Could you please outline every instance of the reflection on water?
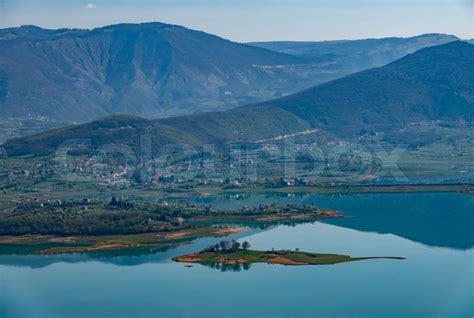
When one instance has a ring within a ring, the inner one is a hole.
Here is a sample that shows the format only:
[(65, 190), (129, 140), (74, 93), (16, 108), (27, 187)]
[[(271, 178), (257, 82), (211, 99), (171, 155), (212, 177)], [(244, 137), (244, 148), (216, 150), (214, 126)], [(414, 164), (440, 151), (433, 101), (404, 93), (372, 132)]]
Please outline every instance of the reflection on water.
[[(135, 266), (150, 263), (162, 263), (169, 262), (172, 257), (183, 255), (201, 250), (210, 245), (216, 243), (223, 238), (211, 238), (202, 238), (194, 240), (191, 245), (187, 245), (164, 247), (142, 247), (125, 249), (98, 251), (76, 254), (40, 255), (21, 255), (14, 246), (5, 246), (2, 255), (0, 255), (0, 265), (19, 266), (23, 266), (33, 268), (41, 268), (46, 267), (55, 263), (74, 263), (99, 262), (123, 266)], [(236, 233), (226, 238), (239, 240), (241, 238), (263, 230), (259, 228), (248, 228), (246, 232)], [(10, 252), (6, 249), (13, 248)], [(26, 251), (32, 248), (25, 248)]]
[[(380, 259), (321, 266), (287, 266), (254, 264), (250, 267), (210, 267), (198, 264), (190, 268), (171, 261), (171, 257), (198, 251), (220, 238), (204, 238), (194, 241), (191, 245), (181, 246), (157, 253), (130, 256), (109, 254), (30, 256), (12, 255), (0, 257), (0, 304), (0, 317), (129, 317), (316, 317), (472, 317), (474, 312), (474, 275), (472, 225), (472, 197), (456, 193), (426, 194), (369, 194), (334, 197), (329, 196), (307, 195), (291, 198), (277, 196), (249, 197), (241, 201), (227, 201), (221, 198), (214, 198), (213, 205), (250, 205), (273, 201), (282, 204), (300, 202), (338, 209), (354, 217), (292, 226), (281, 225), (234, 234), (230, 238), (249, 241), (255, 250), (286, 249), (298, 249), (310, 252), (344, 254), (354, 256), (402, 256), (407, 260)], [(465, 234), (466, 226), (471, 230), (470, 235)]]
[(212, 196), (201, 198), (197, 198), (193, 201), (198, 204), (211, 204), (216, 207), (257, 206), (262, 203), (269, 204), (274, 203), (278, 205), (293, 204), (313, 204), (322, 208), (335, 209), (352, 217), (343, 219), (329, 220), (325, 222), (363, 231), (382, 233), (389, 233), (431, 246), (446, 247), (460, 249), (469, 249), (474, 247), (474, 196), (460, 193), (403, 193), (381, 194), (290, 194), (265, 193), (267, 194), (239, 194)]
[(201, 264), (204, 266), (224, 272), (230, 271), (234, 272), (238, 272), (243, 271), (241, 270), (247, 271), (251, 268), (252, 264), (223, 264), (215, 263), (212, 263), (208, 264)]

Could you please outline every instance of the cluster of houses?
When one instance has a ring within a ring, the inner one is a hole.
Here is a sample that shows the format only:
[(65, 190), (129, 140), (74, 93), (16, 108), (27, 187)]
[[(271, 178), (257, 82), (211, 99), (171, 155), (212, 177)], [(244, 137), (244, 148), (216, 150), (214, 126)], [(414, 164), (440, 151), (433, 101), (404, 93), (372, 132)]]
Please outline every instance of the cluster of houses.
[[(301, 178), (295, 177), (296, 178), (283, 177), (279, 177), (281, 178), (266, 179), (262, 185), (266, 187), (270, 187), (275, 188), (279, 187), (296, 186), (309, 185), (310, 181), (305, 178)], [(259, 185), (259, 183), (255, 181), (256, 182), (249, 181), (242, 178), (235, 178), (233, 179), (226, 179), (224, 182), (227, 186), (236, 188), (243, 187), (254, 184)]]
[(52, 171), (47, 169), (49, 168), (46, 165), (39, 163), (35, 167), (27, 168), (11, 168), (6, 171), (3, 175), (3, 177), (7, 177), (11, 183), (12, 182), (24, 178), (33, 179), (37, 179), (46, 177), (52, 173)]
[(309, 185), (309, 180), (302, 178), (295, 177), (295, 178), (280, 177), (280, 178), (273, 179), (269, 180), (267, 179), (265, 183), (266, 188), (267, 187), (278, 187), (297, 186)]

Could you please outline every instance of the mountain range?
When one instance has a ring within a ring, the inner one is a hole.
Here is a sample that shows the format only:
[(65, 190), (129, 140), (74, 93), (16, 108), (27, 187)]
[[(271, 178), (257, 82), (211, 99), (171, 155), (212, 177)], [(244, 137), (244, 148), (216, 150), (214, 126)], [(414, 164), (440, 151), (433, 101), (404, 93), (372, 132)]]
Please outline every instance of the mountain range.
[(63, 128), (9, 141), (3, 147), (11, 156), (54, 152), (57, 147), (69, 139), (86, 137), (94, 147), (110, 143), (126, 144), (136, 149), (141, 135), (150, 135), (153, 146), (157, 148), (169, 144), (183, 143), (194, 146), (210, 143), (221, 145), (232, 142), (255, 142), (278, 139), (282, 136), (314, 133), (315, 137), (322, 133), (342, 137), (360, 134), (361, 130), (387, 133), (411, 123), (442, 120), (449, 121), (472, 121), (474, 117), (474, 46), (465, 42), (458, 41), (422, 49), (385, 66), (371, 69), (318, 85), (298, 93), (270, 101), (235, 108), (231, 110), (152, 120), (128, 116), (112, 116), (86, 124)]
[[(351, 73), (390, 62), (419, 48), (445, 43), (457, 38), (445, 35), (427, 35), (406, 39), (388, 39), (357, 41), (343, 41), (339, 44), (319, 44), (318, 54), (314, 55), (299, 52), (278, 52), (250, 45), (232, 42), (216, 36), (174, 25), (158, 23), (112, 25), (91, 30), (71, 29), (48, 30), (33, 26), (0, 29), (0, 141), (53, 127), (85, 122), (113, 114), (126, 114), (152, 118), (159, 118), (211, 111), (220, 111), (251, 103), (256, 103), (288, 95), (309, 87), (335, 79)], [(286, 51), (275, 47), (271, 48), (278, 51)]]

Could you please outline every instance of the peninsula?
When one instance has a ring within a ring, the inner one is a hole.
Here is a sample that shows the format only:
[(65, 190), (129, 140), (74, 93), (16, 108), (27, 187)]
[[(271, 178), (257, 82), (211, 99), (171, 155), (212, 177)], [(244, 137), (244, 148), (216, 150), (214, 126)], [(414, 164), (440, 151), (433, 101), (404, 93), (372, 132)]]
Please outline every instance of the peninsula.
[(198, 253), (189, 254), (173, 258), (173, 261), (187, 263), (197, 263), (207, 265), (213, 264), (230, 265), (250, 264), (259, 263), (276, 264), (288, 266), (305, 265), (329, 265), (347, 262), (372, 259), (395, 259), (402, 260), (402, 257), (352, 257), (347, 255), (333, 254), (324, 254), (303, 252), (298, 250), (294, 251), (286, 250), (257, 251), (248, 249), (251, 245), (247, 242), (243, 242), (242, 245), (238, 242), (234, 241), (221, 241), (220, 243), (209, 247)]

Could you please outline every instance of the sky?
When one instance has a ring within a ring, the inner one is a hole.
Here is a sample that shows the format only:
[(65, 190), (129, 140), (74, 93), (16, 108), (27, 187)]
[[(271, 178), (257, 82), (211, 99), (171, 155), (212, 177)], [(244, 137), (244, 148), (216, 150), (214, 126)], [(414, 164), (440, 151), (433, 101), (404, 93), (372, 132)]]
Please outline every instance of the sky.
[(91, 28), (125, 22), (149, 22), (156, 21), (180, 25), (218, 35), (225, 38), (239, 42), (285, 40), (315, 41), (324, 40), (371, 38), (394, 36), (411, 36), (427, 33), (443, 33), (452, 34), (464, 39), (474, 38), (474, 0), (362, 0), (358, 1), (342, 0), (85, 0), (0, 0), (0, 28), (28, 25), (35, 25), (47, 28)]

